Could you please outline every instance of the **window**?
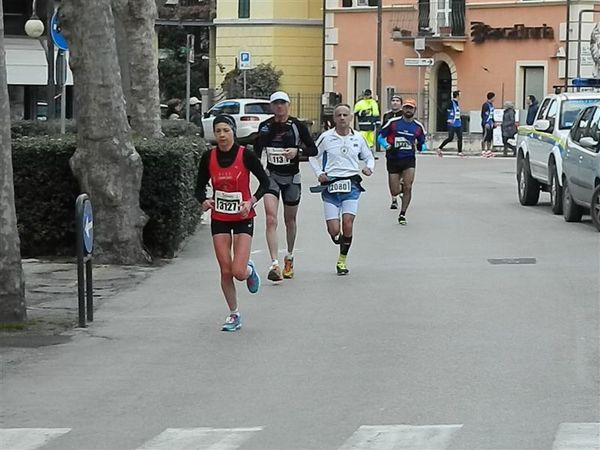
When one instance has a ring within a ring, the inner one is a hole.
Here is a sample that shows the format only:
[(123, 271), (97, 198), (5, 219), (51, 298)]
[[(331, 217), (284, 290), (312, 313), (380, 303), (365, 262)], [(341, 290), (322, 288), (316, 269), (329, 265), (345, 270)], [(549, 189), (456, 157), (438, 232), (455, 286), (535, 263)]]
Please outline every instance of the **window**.
[(250, 0), (238, 0), (238, 18), (249, 18), (250, 16)]
[(272, 114), (270, 106), (270, 103), (249, 103), (245, 105), (245, 113), (248, 114)]
[(538, 111), (538, 113), (536, 119), (537, 120), (542, 118), (545, 117), (546, 110), (547, 110), (550, 103), (550, 99), (545, 99), (541, 105)]
[(216, 116), (220, 114), (239, 114), (240, 106), (238, 102), (225, 101), (215, 105), (210, 111), (210, 116)]
[(573, 124), (577, 118), (579, 112), (587, 106), (595, 105), (596, 104), (600, 104), (600, 98), (595, 99), (577, 99), (569, 100), (562, 102), (561, 109), (562, 109), (561, 120), (559, 127), (561, 129), (569, 129)]
[(359, 7), (372, 6), (378, 6), (379, 0), (342, 0), (342, 7), (351, 7), (355, 6)]

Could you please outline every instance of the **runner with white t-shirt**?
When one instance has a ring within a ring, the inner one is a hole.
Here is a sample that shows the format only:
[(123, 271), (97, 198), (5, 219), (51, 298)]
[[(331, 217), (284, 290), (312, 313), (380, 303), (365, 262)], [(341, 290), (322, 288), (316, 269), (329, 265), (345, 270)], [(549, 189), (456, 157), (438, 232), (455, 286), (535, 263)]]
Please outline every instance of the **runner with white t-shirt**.
[[(346, 104), (340, 104), (335, 107), (334, 112), (335, 127), (322, 133), (317, 142), (318, 153), (316, 157), (311, 157), (309, 161), (323, 189), (321, 194), (323, 201), (325, 218), (328, 232), (335, 243), (340, 245), (340, 252), (336, 267), (337, 275), (345, 275), (349, 273), (346, 263), (346, 258), (352, 242), (353, 234), (353, 224), (357, 213), (360, 194), (364, 190), (361, 185), (362, 180), (360, 173), (369, 176), (373, 173), (375, 162), (373, 155), (364, 137), (350, 128), (353, 118), (350, 106)], [(361, 159), (365, 164), (361, 171), (360, 164)]]

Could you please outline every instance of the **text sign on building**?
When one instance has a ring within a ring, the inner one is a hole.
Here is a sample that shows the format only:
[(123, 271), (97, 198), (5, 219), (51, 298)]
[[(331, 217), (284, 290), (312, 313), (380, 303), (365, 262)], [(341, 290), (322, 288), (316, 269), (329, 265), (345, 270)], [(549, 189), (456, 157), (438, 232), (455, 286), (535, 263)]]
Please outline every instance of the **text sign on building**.
[(405, 66), (431, 66), (434, 64), (434, 60), (431, 58), (405, 58), (404, 61)]
[(251, 69), (251, 56), (250, 52), (245, 51), (241, 51), (239, 54), (239, 68), (240, 70), (244, 70)]
[(554, 32), (553, 28), (544, 23), (540, 26), (534, 27), (527, 27), (523, 24), (516, 24), (511, 27), (492, 27), (480, 21), (473, 21), (471, 24), (471, 37), (473, 42), (478, 43), (482, 43), (487, 40), (515, 40), (538, 39), (554, 39)]

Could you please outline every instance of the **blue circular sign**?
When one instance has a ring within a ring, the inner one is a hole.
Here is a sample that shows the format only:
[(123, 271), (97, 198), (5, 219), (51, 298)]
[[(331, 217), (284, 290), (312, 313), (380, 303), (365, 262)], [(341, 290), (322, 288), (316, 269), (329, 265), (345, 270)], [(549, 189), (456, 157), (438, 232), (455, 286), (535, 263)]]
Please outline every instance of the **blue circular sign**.
[(91, 202), (86, 199), (83, 204), (83, 208), (82, 221), (81, 225), (83, 230), (83, 241), (85, 250), (87, 254), (91, 254), (93, 250), (93, 218)]
[(63, 50), (68, 50), (68, 43), (64, 37), (61, 33), (60, 26), (58, 20), (57, 13), (54, 13), (51, 19), (51, 35), (55, 46)]

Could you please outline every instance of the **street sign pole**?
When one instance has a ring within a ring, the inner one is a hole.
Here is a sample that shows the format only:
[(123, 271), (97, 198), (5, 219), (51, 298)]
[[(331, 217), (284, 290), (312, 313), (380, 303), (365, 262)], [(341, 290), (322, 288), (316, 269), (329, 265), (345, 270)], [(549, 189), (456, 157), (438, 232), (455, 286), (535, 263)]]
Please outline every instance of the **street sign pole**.
[(186, 103), (185, 101), (186, 109), (186, 121), (189, 122), (190, 118), (190, 103), (189, 101), (191, 93), (191, 64), (194, 63), (194, 58), (195, 36), (192, 34), (187, 34), (186, 39)]
[(87, 307), (87, 321), (93, 321), (93, 291), (92, 268), (93, 236), (93, 216), (91, 203), (87, 194), (80, 194), (76, 200), (76, 226), (77, 236), (76, 236), (78, 288), (78, 306), (79, 326), (82, 328), (86, 327), (86, 305)]
[(246, 72), (244, 69), (243, 74), (243, 94), (244, 98), (246, 98), (247, 88), (247, 81), (246, 76)]
[(251, 56), (250, 52), (246, 51), (240, 51), (238, 61), (238, 65), (239, 69), (243, 71), (243, 96), (246, 97), (247, 95), (247, 86), (246, 71), (251, 69)]

